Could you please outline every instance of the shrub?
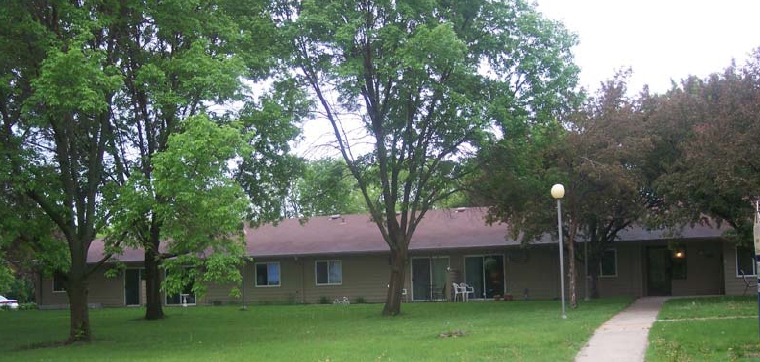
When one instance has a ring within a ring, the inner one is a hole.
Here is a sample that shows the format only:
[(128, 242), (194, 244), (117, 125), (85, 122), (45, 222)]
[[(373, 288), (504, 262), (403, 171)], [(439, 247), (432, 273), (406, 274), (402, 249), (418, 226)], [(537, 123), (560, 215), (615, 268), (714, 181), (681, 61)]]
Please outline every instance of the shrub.
[(20, 303), (19, 306), (19, 310), (35, 310), (39, 308), (35, 302), (28, 302), (26, 303)]
[(324, 296), (320, 296), (319, 299), (319, 304), (330, 304), (331, 302), (331, 301), (328, 297)]
[(366, 299), (364, 297), (360, 296), (355, 298), (355, 303), (360, 304), (366, 303)]

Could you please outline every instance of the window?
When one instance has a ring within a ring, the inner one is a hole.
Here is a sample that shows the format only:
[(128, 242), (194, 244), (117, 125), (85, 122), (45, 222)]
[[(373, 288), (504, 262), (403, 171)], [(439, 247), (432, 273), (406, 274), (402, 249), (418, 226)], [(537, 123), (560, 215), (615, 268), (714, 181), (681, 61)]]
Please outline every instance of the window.
[(736, 246), (736, 277), (742, 277), (742, 271), (745, 276), (756, 276), (755, 254), (753, 249), (745, 247), (740, 246)]
[(255, 278), (257, 287), (273, 287), (280, 286), (280, 262), (267, 262), (265, 263), (255, 263)]
[(338, 285), (342, 284), (342, 265), (341, 261), (317, 261), (315, 265), (316, 271), (316, 285)]
[(52, 291), (55, 292), (65, 292), (65, 286), (63, 278), (56, 273), (53, 278), (53, 282)]
[(599, 276), (604, 277), (617, 277), (617, 254), (615, 249), (610, 249), (603, 252), (599, 267)]

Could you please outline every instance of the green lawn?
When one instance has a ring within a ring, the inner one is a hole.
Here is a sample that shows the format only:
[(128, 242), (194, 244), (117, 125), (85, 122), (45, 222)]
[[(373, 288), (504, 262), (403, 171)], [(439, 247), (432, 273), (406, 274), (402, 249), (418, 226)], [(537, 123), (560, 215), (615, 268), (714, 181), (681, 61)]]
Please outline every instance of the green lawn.
[[(209, 307), (169, 308), (167, 320), (150, 322), (140, 320), (143, 310), (128, 308), (93, 310), (91, 314), (95, 339), (93, 343), (60, 347), (30, 348), (66, 338), (69, 319), (66, 311), (38, 311), (0, 312), (0, 360), (29, 361), (105, 360), (114, 361), (154, 360), (159, 361), (384, 361), (571, 361), (596, 327), (630, 303), (630, 299), (609, 299), (582, 303), (577, 310), (568, 311), (568, 320), (560, 320), (560, 305), (558, 301), (476, 302), (464, 303), (410, 303), (403, 306), (403, 315), (395, 318), (380, 317), (381, 304), (264, 306), (252, 306), (245, 312), (233, 307)], [(464, 332), (460, 337), (440, 338), (439, 333)]]
[(760, 339), (758, 335), (757, 296), (741, 297), (726, 297), (675, 299), (666, 302), (650, 332), (647, 361), (760, 361)]

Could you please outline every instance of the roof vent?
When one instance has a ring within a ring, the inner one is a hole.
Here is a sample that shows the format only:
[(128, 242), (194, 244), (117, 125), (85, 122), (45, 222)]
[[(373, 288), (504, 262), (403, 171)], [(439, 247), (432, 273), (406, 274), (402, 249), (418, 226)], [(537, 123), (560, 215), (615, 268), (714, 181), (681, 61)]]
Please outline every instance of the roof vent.
[(459, 213), (466, 211), (468, 209), (465, 207), (458, 207), (457, 209), (456, 207), (456, 212)]
[(330, 220), (334, 220), (342, 218), (340, 214), (334, 214), (329, 217)]

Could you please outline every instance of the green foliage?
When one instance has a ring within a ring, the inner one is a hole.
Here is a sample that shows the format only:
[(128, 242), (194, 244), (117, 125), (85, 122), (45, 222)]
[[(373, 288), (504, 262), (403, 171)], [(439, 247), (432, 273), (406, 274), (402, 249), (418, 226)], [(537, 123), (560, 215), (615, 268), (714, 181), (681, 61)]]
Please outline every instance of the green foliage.
[(0, 294), (6, 295), (10, 291), (13, 289), (15, 279), (12, 271), (4, 259), (0, 259)]
[(321, 215), (366, 213), (367, 209), (362, 194), (344, 161), (331, 159), (320, 159), (306, 162), (306, 168), (301, 179), (297, 181), (294, 192), (298, 207), (297, 214), (300, 216)]
[(74, 42), (67, 51), (62, 51), (56, 48), (51, 48), (42, 63), (40, 76), (30, 84), (36, 90), (27, 102), (30, 107), (40, 105), (44, 105), (47, 116), (56, 116), (60, 117), (72, 111), (81, 112), (85, 114), (95, 114), (106, 111), (109, 105), (107, 95), (117, 89), (121, 80), (119, 74), (114, 74), (114, 68), (104, 69), (102, 65), (105, 55), (102, 51), (90, 49), (82, 42)]
[(760, 175), (754, 161), (760, 149), (759, 127), (760, 93), (756, 85), (760, 82), (760, 48), (743, 67), (732, 66), (705, 79), (693, 77), (687, 78), (663, 95), (649, 97), (647, 105), (651, 111), (651, 136), (657, 148), (649, 163), (649, 176), (653, 181), (652, 193), (658, 197), (660, 212), (652, 223), (677, 228), (689, 224), (710, 222), (703, 217), (708, 216), (718, 223), (726, 222), (735, 230), (730, 236), (737, 242), (747, 245), (751, 241), (754, 206), (754, 195), (760, 195)]
[[(121, 193), (119, 210), (126, 213), (123, 220), (140, 214), (140, 210), (152, 210), (162, 226), (160, 239), (165, 241), (166, 253), (177, 256), (164, 261), (169, 276), (164, 282), (164, 290), (170, 294), (180, 292), (185, 285), (192, 281), (240, 282), (241, 278), (237, 267), (245, 255), (241, 224), (249, 203), (242, 189), (229, 173), (229, 162), (240, 155), (249, 152), (247, 143), (239, 129), (231, 125), (220, 126), (204, 116), (196, 116), (183, 121), (180, 126), (181, 132), (170, 135), (166, 150), (155, 154), (153, 160), (154, 171), (152, 183), (153, 189), (142, 189), (129, 182)], [(203, 293), (203, 283), (194, 283), (195, 292), (199, 295)], [(115, 226), (113, 232), (122, 231)]]
[(38, 309), (38, 305), (34, 302), (26, 302), (24, 303), (19, 303), (19, 310), (36, 310)]
[[(0, 112), (3, 130), (0, 134), (0, 155), (2, 162), (3, 201), (15, 206), (21, 215), (31, 215), (30, 221), (17, 222), (13, 227), (24, 226), (21, 232), (10, 232), (0, 237), (29, 246), (7, 248), (25, 264), (36, 259), (44, 273), (55, 271), (64, 276), (70, 291), (72, 310), (82, 311), (72, 314), (70, 341), (89, 340), (90, 329), (87, 308), (86, 279), (92, 271), (86, 260), (89, 246), (108, 217), (108, 211), (102, 205), (102, 191), (111, 166), (106, 150), (113, 129), (110, 120), (114, 96), (124, 79), (115, 67), (114, 42), (103, 39), (114, 19), (86, 4), (57, 1), (44, 3), (9, 0), (1, 9), (0, 47), (15, 56), (4, 57), (1, 64), (4, 84), (0, 89)], [(43, 227), (35, 232), (25, 228), (35, 224)]]
[[(597, 265), (603, 253), (616, 238), (618, 233), (641, 219), (651, 206), (649, 195), (644, 191), (648, 186), (644, 173), (646, 158), (653, 147), (647, 133), (644, 114), (638, 102), (626, 95), (626, 74), (622, 73), (604, 84), (597, 96), (589, 99), (583, 107), (561, 119), (561, 123), (532, 126), (524, 129), (525, 135), (505, 136), (494, 149), (481, 153), (483, 175), (481, 179), (479, 194), (485, 196), (485, 203), (492, 205), (489, 218), (491, 222), (506, 222), (510, 227), (510, 237), (516, 240), (521, 237), (524, 243), (541, 239), (546, 233), (556, 235), (556, 201), (549, 196), (552, 183), (564, 184), (565, 194), (562, 202), (565, 242), (569, 252), (573, 257), (569, 264), (570, 305), (575, 308), (576, 300), (575, 260), (581, 260), (585, 255), (574, 250), (576, 240), (588, 241), (588, 265)], [(597, 269), (590, 270), (592, 298), (598, 296), (596, 285)]]
[[(252, 33), (274, 26), (263, 1), (111, 1), (85, 2), (9, 0), (0, 10), (0, 50), (7, 55), (0, 60), (0, 151), (1, 217), (7, 212), (29, 217), (8, 218), (0, 230), (1, 268), (6, 268), (5, 257), (26, 261), (36, 260), (44, 273), (60, 272), (71, 285), (83, 285), (94, 268), (87, 264), (88, 248), (96, 235), (105, 235), (105, 259), (127, 246), (144, 248), (158, 263), (175, 255), (163, 253), (163, 249), (200, 258), (204, 252), (225, 254), (196, 265), (208, 272), (197, 275), (234, 280), (234, 259), (241, 254), (240, 222), (247, 207), (251, 218), (258, 199), (247, 198), (230, 171), (236, 160), (255, 159), (259, 164), (248, 170), (262, 176), (278, 166), (277, 175), (292, 175), (286, 170), (296, 163), (281, 146), (294, 137), (291, 114), (304, 111), (298, 89), (277, 84), (261, 104), (238, 117), (230, 112), (220, 115), (210, 109), (223, 109), (245, 98), (244, 76), (265, 77), (276, 63), (269, 57), (281, 43)], [(88, 320), (72, 322), (72, 339), (89, 339)], [(254, 152), (249, 146), (275, 144), (270, 154)], [(276, 177), (261, 177), (263, 190)], [(257, 127), (248, 121), (258, 111)], [(160, 244), (171, 239), (167, 249)]]
[(25, 276), (11, 274), (3, 277), (8, 277), (13, 279), (5, 280), (7, 289), (0, 289), (0, 293), (7, 298), (18, 300), (20, 305), (27, 303), (35, 299), (34, 288), (35, 288), (34, 284), (29, 277)]
[(263, 95), (256, 101), (250, 101), (245, 104), (239, 115), (245, 133), (250, 135), (249, 143), (252, 147), (251, 151), (243, 155), (235, 173), (235, 178), (241, 185), (252, 202), (247, 217), (253, 226), (287, 217), (298, 217), (298, 205), (289, 205), (288, 201), (292, 187), (304, 170), (303, 160), (294, 156), (290, 152), (289, 142), (295, 139), (300, 133), (296, 123), (307, 116), (310, 103), (305, 94), (292, 79), (284, 79), (274, 82), (271, 91)]

